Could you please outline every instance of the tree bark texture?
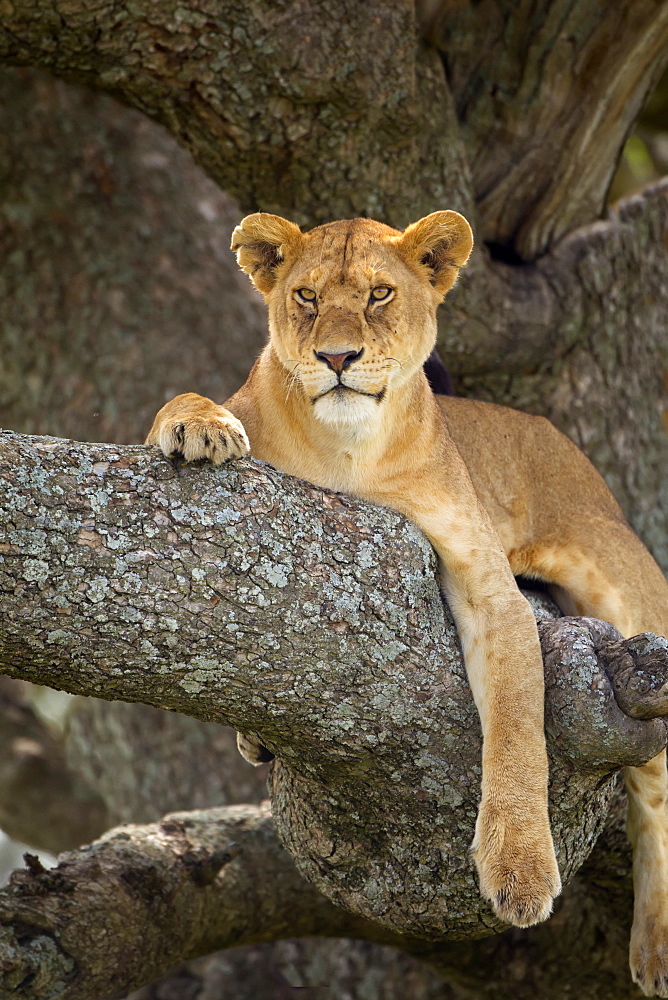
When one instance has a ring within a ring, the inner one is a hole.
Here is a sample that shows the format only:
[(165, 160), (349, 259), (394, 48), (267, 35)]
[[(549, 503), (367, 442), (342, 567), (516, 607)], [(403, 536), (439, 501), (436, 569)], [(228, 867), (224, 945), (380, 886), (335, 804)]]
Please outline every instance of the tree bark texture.
[[(668, 567), (668, 444), (661, 415), (666, 403), (663, 373), (668, 367), (664, 320), (667, 292), (665, 184), (600, 221), (609, 176), (636, 107), (665, 60), (665, 9), (649, 1), (585, 7), (562, 0), (532, 10), (501, 3), (492, 12), (461, 5), (450, 36), (426, 16), (437, 50), (418, 40), (411, 4), (348, 5), (331, 17), (307, 3), (225, 5), (201, 3), (184, 8), (98, 5), (94, 8), (26, 1), (2, 9), (0, 52), (6, 60), (37, 64), (117, 94), (164, 124), (244, 209), (274, 210), (309, 225), (345, 215), (370, 215), (400, 226), (437, 207), (456, 207), (472, 218), (479, 249), (441, 315), (440, 346), (459, 391), (545, 414), (581, 446), (605, 476), (631, 521), (664, 567)], [(262, 313), (250, 297), (217, 287), (218, 260), (226, 255), (219, 199), (161, 134), (92, 97), (82, 113), (79, 99), (60, 88), (46, 135), (69, 153), (37, 167), (45, 182), (44, 195), (26, 194), (28, 141), (47, 125), (27, 110), (35, 99), (15, 86), (6, 105), (11, 187), (20, 191), (5, 229), (12, 310), (8, 417), (21, 430), (138, 441), (154, 410), (171, 392), (194, 388), (221, 400), (241, 382), (262, 339)], [(67, 427), (48, 416), (55, 385), (68, 387)], [(35, 244), (35, 211), (46, 225), (38, 271), (24, 249)], [(34, 328), (47, 322), (51, 347), (39, 355)], [(518, 226), (533, 248), (519, 253), (509, 232)], [(50, 193), (55, 181), (67, 210), (54, 213)], [(84, 148), (72, 133), (74, 119), (90, 136)], [(44, 83), (35, 103), (46, 111), (51, 91)], [(74, 222), (67, 224), (75, 193), (82, 199)], [(38, 323), (28, 303), (45, 296)], [(512, 198), (503, 185), (517, 176)], [(73, 353), (82, 374), (71, 374)], [(136, 184), (143, 174), (150, 196)], [(110, 330), (101, 346), (97, 329)]]
[(289, 856), (278, 844), (267, 805), (172, 814), (154, 827), (127, 827), (113, 832), (91, 846), (66, 856), (54, 871), (45, 870), (27, 854), (28, 871), (14, 873), (0, 903), (0, 995), (23, 1000), (42, 1000), (46, 995), (71, 1000), (109, 997), (157, 977), (178, 959), (211, 952), (217, 948), (312, 933), (374, 933), (374, 929), (331, 904), (298, 875)]
[[(468, 853), (479, 795), (480, 749), (479, 727), (450, 618), (445, 613), (434, 574), (434, 554), (415, 527), (395, 513), (322, 491), (249, 460), (221, 469), (175, 466), (152, 449), (96, 446), (3, 434), (1, 522), (8, 526), (2, 546), (2, 668), (8, 674), (70, 691), (151, 704), (230, 725), (258, 738), (278, 755), (271, 779), (274, 820), (300, 871), (331, 899), (397, 933), (428, 938), (475, 937), (498, 931), (500, 925), (480, 898)], [(567, 879), (583, 864), (600, 831), (618, 767), (652, 758), (667, 741), (664, 722), (623, 715), (595, 649), (620, 637), (608, 626), (564, 618), (543, 635), (549, 686), (546, 726), (555, 758), (551, 789), (552, 824), (563, 878)], [(660, 672), (665, 666), (665, 640), (647, 639)]]
[[(410, 222), (418, 200), (425, 206), (442, 203), (446, 194), (462, 206), (470, 202), (463, 176), (466, 161), (456, 155), (456, 128), (451, 98), (444, 84), (444, 71), (435, 49), (425, 49), (419, 60), (414, 5), (410, 0), (313, 4), (299, 0), (218, 3), (214, 0), (198, 0), (186, 6), (170, 0), (156, 8), (150, 1), (119, 8), (110, 2), (90, 6), (75, 2), (14, 1), (4, 6), (0, 32), (0, 60), (47, 68), (55, 73), (116, 94), (168, 128), (223, 189), (238, 199), (244, 209), (289, 212), (299, 224), (370, 214), (404, 226)], [(398, 184), (397, 160), (402, 177), (420, 177), (419, 189)], [(451, 134), (434, 144), (434, 133), (450, 120)]]
[(534, 260), (564, 235), (602, 214), (620, 151), (648, 93), (657, 82), (668, 59), (668, 8), (652, 0), (607, 4), (605, 0), (583, 3), (572, 0), (552, 0), (537, 6), (531, 0), (452, 4), (434, 0), (420, 0), (419, 8), (425, 33), (442, 54), (470, 165), (473, 191), (485, 239), (505, 248), (511, 247), (523, 260)]
[[(63, 856), (55, 870), (45, 871), (34, 856), (26, 855), (26, 871), (14, 873), (8, 888), (0, 891), (0, 996), (20, 1000), (40, 1000), (49, 995), (65, 1000), (103, 1000), (158, 974), (173, 961), (218, 947), (237, 948), (179, 968), (129, 1000), (213, 1000), (220, 997), (240, 960), (247, 962), (248, 947), (238, 954), (238, 945), (300, 934), (345, 934), (368, 938), (357, 942), (312, 942), (309, 951), (295, 941), (250, 953), (259, 997), (286, 1000), (291, 986), (304, 986), (305, 997), (344, 982), (346, 974), (360, 976), (370, 992), (354, 988), (354, 997), (376, 996), (379, 961), (402, 978), (382, 983), (385, 1000), (474, 1000), (478, 997), (552, 1000), (585, 993), (594, 1000), (632, 1000), (637, 996), (625, 966), (630, 905), (627, 844), (619, 838), (619, 802), (616, 798), (604, 849), (596, 848), (581, 875), (565, 891), (549, 924), (522, 931), (515, 929), (484, 940), (433, 943), (397, 937), (328, 903), (312, 886), (302, 880), (276, 836), (268, 808), (246, 806), (173, 814), (154, 825), (125, 827), (111, 832), (90, 846)], [(374, 941), (392, 941), (403, 953), (384, 951)], [(446, 976), (443, 982), (428, 966)]]
[(0, 231), (2, 318), (2, 363), (0, 367), (0, 425), (31, 433), (62, 434), (88, 440), (142, 441), (158, 408), (176, 393), (195, 390), (222, 400), (238, 389), (267, 336), (265, 310), (229, 251), (229, 233), (242, 215), (230, 197), (223, 194), (161, 128), (109, 98), (65, 85), (44, 75), (5, 69), (0, 75), (0, 130), (2, 134)]
[[(410, 988), (411, 1000), (473, 1000), (477, 997), (558, 1000), (575, 995), (601, 1000), (632, 1000), (637, 996), (626, 967), (631, 900), (628, 847), (623, 834), (623, 808), (615, 795), (604, 832), (583, 870), (568, 885), (550, 923), (524, 931), (513, 930), (480, 941), (428, 942), (399, 938), (327, 903), (320, 894), (301, 879), (276, 836), (268, 809), (248, 806), (175, 814), (152, 826), (132, 826), (111, 832), (94, 845), (63, 856), (56, 871), (45, 871), (33, 856), (26, 855), (27, 872), (15, 872), (8, 889), (0, 890), (0, 996), (20, 1000), (37, 1000), (56, 995), (62, 1000), (103, 1000), (155, 975), (174, 962), (210, 949), (301, 934), (344, 934), (365, 937), (367, 941), (294, 941), (273, 946), (271, 952), (245, 947), (178, 968), (128, 1000), (212, 1000), (223, 995), (235, 976), (264, 1000), (286, 1000), (291, 986), (342, 988), (344, 996), (376, 996), (379, 987), (385, 1000), (401, 1000)], [(391, 941), (403, 954), (381, 949), (377, 941)]]
[[(36, 65), (117, 94), (169, 128), (223, 188), (236, 196), (245, 209), (291, 210), (296, 222), (314, 224), (335, 216), (376, 215), (393, 225), (406, 226), (421, 203), (433, 206), (447, 193), (458, 208), (491, 200), (484, 238), (507, 246), (523, 216), (525, 234), (536, 228), (540, 235), (528, 240), (532, 258), (562, 234), (600, 214), (617, 156), (646, 94), (665, 64), (668, 22), (665, 6), (649, 0), (583, 6), (571, 0), (553, 0), (542, 5), (503, 3), (479, 7), (424, 3), (422, 18), (429, 36), (445, 55), (448, 83), (437, 50), (423, 44), (410, 0), (313, 4), (305, 0), (219, 4), (211, 0), (197, 0), (185, 7), (172, 0), (157, 8), (145, 0), (120, 9), (108, 1), (90, 7), (75, 0), (15, 0), (2, 6), (0, 57), (6, 62)], [(566, 201), (577, 208), (562, 225), (554, 225)], [(506, 219), (497, 217), (512, 188), (517, 189)], [(396, 171), (420, 183), (402, 191)], [(535, 190), (533, 217), (521, 193)], [(502, 37), (500, 59), (488, 59)], [(568, 157), (567, 150), (576, 147), (579, 158)], [(464, 125), (461, 138), (454, 109)], [(581, 99), (593, 87), (595, 99)], [(543, 235), (547, 215), (553, 222)]]
[[(660, 411), (668, 411), (661, 375), (668, 366), (665, 334), (667, 197), (664, 183), (605, 215), (605, 193), (618, 150), (647, 88), (665, 61), (666, 6), (647, 2), (446, 5), (422, 4), (420, 14), (429, 45), (417, 36), (411, 4), (213, 3), (116, 5), (14, 0), (0, 4), (0, 60), (36, 65), (114, 94), (166, 127), (215, 181), (208, 181), (158, 125), (111, 100), (22, 71), (6, 71), (0, 81), (3, 155), (0, 171), (3, 311), (0, 422), (24, 431), (123, 441), (141, 440), (157, 406), (175, 392), (195, 389), (222, 401), (242, 380), (264, 336), (264, 312), (228, 259), (228, 232), (246, 209), (274, 210), (307, 225), (346, 215), (367, 214), (399, 226), (437, 208), (455, 207), (467, 214), (476, 229), (478, 253), (442, 313), (439, 338), (459, 391), (545, 414), (577, 441), (603, 472), (639, 533), (668, 568), (668, 449)], [(585, 997), (589, 1000), (635, 997), (626, 970), (628, 884), (615, 896), (608, 871), (615, 854), (607, 830), (584, 870), (571, 881), (561, 910), (545, 928), (456, 944), (443, 967), (449, 986), (412, 974), (430, 1000)], [(109, 821), (154, 820), (158, 811), (233, 799), (236, 787), (255, 801), (259, 784), (229, 764), (219, 727), (140, 706), (91, 702), (77, 707), (64, 759), (53, 750), (51, 775), (102, 795)], [(625, 714), (651, 714), (664, 703), (662, 671), (643, 674), (646, 650), (601, 642), (600, 627), (564, 622), (567, 653), (556, 655), (551, 696), (572, 727), (586, 718), (600, 737), (572, 746), (552, 767), (577, 769), (646, 745), (612, 701), (603, 665)], [(365, 780), (385, 782), (393, 752), (360, 746), (373, 765), (365, 777), (345, 761), (361, 758), (349, 735), (340, 773), (321, 760), (302, 731), (288, 735), (295, 757), (275, 772), (277, 786), (325, 796), (320, 826), (301, 833), (311, 869), (334, 893), (370, 878), (352, 851), (337, 868), (315, 850), (341, 830), (337, 812), (361, 800)], [(346, 971), (325, 943), (316, 950), (289, 945), (305, 967)], [(578, 682), (600, 693), (600, 704), (574, 707), (564, 673), (568, 659)], [(169, 1000), (195, 997), (190, 972), (157, 986)], [(468, 785), (459, 810), (470, 825), (478, 775), (472, 770), (453, 787)], [(117, 577), (78, 562), (84, 602), (97, 581)], [(214, 959), (196, 988), (221, 993)], [(424, 764), (411, 772), (402, 758), (401, 771), (423, 795)], [(327, 616), (308, 655), (342, 623)], [(28, 712), (21, 721), (47, 748), (46, 735)], [(15, 752), (12, 706), (0, 722)], [(373, 945), (362, 943), (350, 951), (352, 968)], [(605, 766), (601, 776), (600, 805), (612, 793)], [(332, 691), (331, 705), (346, 691), (354, 672)], [(257, 653), (261, 675), (273, 662), (266, 649)], [(465, 690), (460, 667), (459, 682), (448, 680), (447, 695)], [(51, 584), (34, 578), (26, 584), (41, 595)], [(562, 641), (545, 635), (546, 660)], [(14, 777), (27, 761), (10, 753)], [(273, 715), (266, 732), (286, 737)], [(628, 872), (628, 856), (622, 851), (615, 872)], [(317, 581), (336, 566), (328, 555)], [(227, 952), (218, 969), (230, 968), (235, 958)], [(432, 810), (454, 809), (428, 797)], [(369, 718), (352, 716), (361, 734)], [(302, 663), (294, 675), (311, 684)], [(599, 739), (607, 726), (614, 748)], [(261, 567), (262, 543), (251, 549)], [(394, 857), (387, 870), (405, 872)], [(239, 200), (239, 211), (217, 184)], [(463, 828), (452, 843), (466, 845)]]

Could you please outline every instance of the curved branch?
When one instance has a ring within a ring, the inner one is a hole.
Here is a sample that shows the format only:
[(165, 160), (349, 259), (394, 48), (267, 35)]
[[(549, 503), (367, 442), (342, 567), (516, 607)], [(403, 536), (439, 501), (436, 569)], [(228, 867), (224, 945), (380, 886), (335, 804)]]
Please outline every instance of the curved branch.
[[(0, 664), (5, 672), (80, 693), (145, 702), (232, 725), (260, 739), (278, 755), (271, 779), (275, 823), (300, 868), (328, 897), (398, 933), (424, 937), (479, 936), (500, 926), (481, 900), (468, 854), (478, 799), (479, 727), (451, 620), (445, 614), (435, 578), (433, 552), (415, 528), (397, 514), (321, 490), (248, 460), (221, 469), (174, 466), (151, 449), (81, 444), (0, 434), (0, 521), (5, 527), (0, 553)], [(597, 637), (577, 622), (555, 639), (548, 628), (548, 716), (553, 758), (551, 810), (562, 875), (567, 879), (589, 854), (604, 818), (616, 768), (652, 758), (667, 741), (662, 721), (631, 720), (620, 713), (593, 647)]]
[(453, 207), (470, 208), (464, 155), (437, 51), (419, 45), (413, 3), (408, 0), (348, 4), (343, 18), (338, 0), (291, 0), (278, 4), (258, 0), (212, 5), (205, 0), (152, 2), (141, 0), (121, 8), (111, 0), (89, 4), (82, 1), (15, 0), (3, 9), (0, 30), (0, 61), (34, 66), (115, 94), (167, 127), (223, 189), (235, 196), (246, 210), (284, 211), (297, 222), (320, 223), (338, 217), (371, 215), (403, 227), (413, 220), (417, 199), (426, 214), (448, 197)]
[[(494, 4), (483, 19), (473, 3), (454, 5), (438, 0), (420, 0), (423, 27), (430, 40), (442, 51), (467, 149), (484, 238), (513, 249), (524, 260), (534, 260), (563, 235), (601, 215), (621, 149), (649, 91), (657, 81), (668, 59), (668, 8), (651, 0), (618, 0), (613, 4), (582, 4), (551, 0), (537, 5), (507, 0)], [(489, 59), (489, 52), (498, 52), (501, 38), (504, 55)]]

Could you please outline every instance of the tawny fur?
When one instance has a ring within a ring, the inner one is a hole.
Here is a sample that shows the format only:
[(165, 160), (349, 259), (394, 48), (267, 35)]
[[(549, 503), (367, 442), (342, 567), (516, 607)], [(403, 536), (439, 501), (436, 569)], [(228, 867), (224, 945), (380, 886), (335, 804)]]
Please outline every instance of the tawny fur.
[[(245, 384), (223, 407), (193, 393), (176, 397), (159, 411), (146, 443), (159, 444), (164, 453), (219, 462), (248, 453), (322, 487), (347, 492), (405, 513), (427, 534), (439, 556), (442, 587), (454, 614), (483, 731), (482, 788), (473, 849), (482, 892), (502, 919), (522, 927), (547, 919), (561, 886), (547, 814), (547, 764), (543, 724), (543, 667), (534, 618), (512, 575), (532, 576), (551, 584), (565, 611), (610, 620), (626, 637), (646, 630), (668, 636), (668, 586), (657, 565), (628, 526), (602, 479), (578, 449), (544, 419), (469, 400), (433, 396), (421, 369), (436, 340), (436, 308), (468, 257), (472, 243), (470, 227), (457, 212), (436, 212), (400, 232), (370, 220), (338, 221), (303, 234), (295, 224), (265, 213), (247, 216), (233, 233), (232, 248), (269, 306), (270, 339)], [(643, 767), (628, 769), (629, 833), (634, 846), (635, 911), (631, 943), (631, 973), (646, 994), (668, 997), (668, 840), (665, 752)], [(255, 763), (269, 755), (255, 740), (240, 736), (240, 750)]]

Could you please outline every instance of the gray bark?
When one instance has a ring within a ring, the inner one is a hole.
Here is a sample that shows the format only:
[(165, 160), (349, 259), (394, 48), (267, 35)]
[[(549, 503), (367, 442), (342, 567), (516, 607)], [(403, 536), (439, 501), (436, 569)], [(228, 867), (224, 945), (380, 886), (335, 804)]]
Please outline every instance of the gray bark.
[(457, 140), (453, 106), (438, 53), (419, 42), (412, 0), (357, 2), (294, 0), (218, 3), (211, 0), (195, 0), (186, 6), (170, 0), (157, 7), (148, 0), (118, 9), (113, 2), (97, 3), (94, 8), (77, 1), (16, 0), (3, 8), (0, 30), (0, 61), (38, 66), (96, 88), (112, 92), (168, 128), (218, 184), (236, 198), (245, 210), (281, 211), (301, 224), (368, 214), (405, 227), (416, 209), (442, 203), (446, 194), (456, 207), (470, 207), (463, 148)]
[[(2, 546), (2, 669), (9, 674), (77, 693), (146, 703), (232, 726), (258, 738), (279, 757), (271, 776), (274, 821), (299, 868), (330, 899), (398, 933), (429, 938), (479, 936), (500, 928), (479, 895), (468, 853), (477, 807), (480, 751), (479, 727), (453, 628), (437, 590), (433, 553), (416, 528), (396, 514), (314, 488), (247, 459), (224, 469), (176, 467), (152, 449), (93, 446), (5, 434), (0, 452), (2, 523), (8, 526)], [(551, 782), (552, 823), (563, 878), (568, 879), (585, 861), (601, 829), (618, 767), (648, 760), (666, 743), (665, 725), (660, 720), (634, 720), (620, 712), (596, 653), (597, 646), (620, 639), (611, 627), (566, 619), (544, 632), (548, 689), (546, 726), (554, 759)], [(653, 640), (659, 665), (665, 661), (665, 640)]]
[[(556, 238), (604, 214), (605, 186), (635, 110), (666, 56), (660, 49), (666, 22), (658, 6), (646, 3), (506, 5), (448, 8), (447, 37), (431, 34), (442, 55), (415, 39), (411, 5), (337, 6), (334, 12), (305, 3), (142, 7), (17, 0), (0, 6), (2, 58), (43, 66), (115, 93), (163, 123), (247, 209), (271, 209), (309, 224), (342, 215), (369, 214), (400, 226), (437, 207), (456, 207), (468, 214), (498, 260), (481, 251), (443, 314), (440, 337), (461, 391), (547, 414), (579, 443), (606, 475), (632, 522), (667, 567), (666, 438), (662, 428), (666, 259), (661, 250), (666, 220), (665, 186), (557, 244)], [(224, 270), (226, 236), (218, 228), (238, 221), (220, 194), (159, 129), (108, 100), (21, 74), (5, 85), (2, 186), (3, 310), (12, 320), (3, 328), (2, 420), (22, 430), (121, 440), (140, 440), (156, 407), (175, 390), (196, 389), (222, 400), (241, 380), (262, 334), (262, 310), (252, 312), (242, 287), (231, 298)], [(452, 952), (446, 997), (495, 996), (618, 998), (635, 995), (625, 980), (626, 932), (601, 917), (611, 898), (595, 900), (589, 882), (575, 902), (538, 934), (488, 939), (488, 951)], [(114, 761), (88, 752), (87, 736), (134, 733), (140, 755), (139, 706), (93, 707), (72, 747), (72, 765), (80, 778), (101, 777), (102, 793), (119, 818), (160, 789), (160, 764), (147, 776), (115, 781)], [(164, 738), (196, 749), (199, 737), (186, 721), (164, 726)], [(225, 794), (227, 777), (210, 779), (213, 752), (202, 769), (200, 794)], [(597, 935), (608, 943), (588, 977)], [(185, 761), (168, 772), (185, 792)], [(577, 102), (568, 94), (570, 65), (576, 65)], [(555, 952), (550, 927), (569, 945)], [(593, 663), (602, 652), (589, 632)], [(599, 853), (609, 861), (615, 852), (606, 841)], [(613, 905), (623, 913), (629, 886)], [(506, 60), (497, 46), (500, 25), (503, 31)]]
[(223, 400), (242, 384), (266, 337), (265, 308), (229, 252), (229, 234), (241, 217), (241, 209), (194, 165), (191, 158), (162, 128), (106, 96), (71, 87), (41, 74), (4, 69), (0, 75), (0, 237), (2, 310), (0, 384), (0, 425), (28, 433), (57, 434), (87, 440), (142, 441), (158, 408), (179, 391), (194, 391)]
[(65, 856), (56, 870), (45, 871), (36, 859), (26, 856), (28, 872), (14, 872), (9, 886), (0, 895), (0, 995), (25, 1000), (56, 996), (69, 1000), (110, 997), (156, 977), (178, 959), (207, 953), (215, 949), (308, 933), (374, 933), (374, 929), (332, 905), (298, 876), (291, 860), (277, 842), (268, 807), (240, 806), (202, 812), (174, 813), (154, 827), (131, 826), (113, 832), (91, 846)]

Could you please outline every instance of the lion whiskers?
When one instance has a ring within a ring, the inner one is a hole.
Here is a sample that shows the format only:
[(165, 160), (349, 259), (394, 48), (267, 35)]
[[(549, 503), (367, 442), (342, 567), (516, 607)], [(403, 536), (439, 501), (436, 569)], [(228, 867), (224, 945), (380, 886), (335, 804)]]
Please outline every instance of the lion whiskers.
[(285, 399), (288, 400), (297, 382), (300, 382), (299, 373), (302, 366), (301, 362), (288, 359), (289, 363), (293, 363), (293, 366), (289, 373), (288, 382)]

